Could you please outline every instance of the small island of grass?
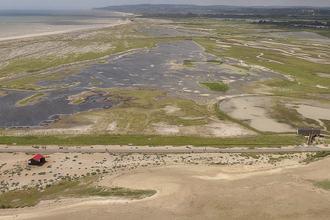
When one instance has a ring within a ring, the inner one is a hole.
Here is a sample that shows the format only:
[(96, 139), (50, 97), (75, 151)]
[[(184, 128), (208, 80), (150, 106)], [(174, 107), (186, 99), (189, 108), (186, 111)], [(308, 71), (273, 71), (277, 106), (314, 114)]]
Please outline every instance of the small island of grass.
[(231, 87), (227, 84), (222, 82), (222, 81), (218, 82), (198, 82), (201, 84), (206, 87), (211, 91), (216, 91), (225, 92), (229, 90), (230, 90)]

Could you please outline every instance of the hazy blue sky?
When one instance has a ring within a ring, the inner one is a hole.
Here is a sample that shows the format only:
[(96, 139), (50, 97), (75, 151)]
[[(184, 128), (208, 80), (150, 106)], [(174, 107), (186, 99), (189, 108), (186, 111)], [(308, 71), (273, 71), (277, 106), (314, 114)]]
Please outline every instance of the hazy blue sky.
[(330, 6), (330, 0), (165, 0), (101, 0), (0, 0), (0, 10), (3, 9), (90, 9), (94, 7), (100, 7), (113, 5), (136, 4), (180, 4), (213, 5), (219, 4), (221, 5), (225, 5), (258, 6), (272, 6), (276, 5), (281, 6)]

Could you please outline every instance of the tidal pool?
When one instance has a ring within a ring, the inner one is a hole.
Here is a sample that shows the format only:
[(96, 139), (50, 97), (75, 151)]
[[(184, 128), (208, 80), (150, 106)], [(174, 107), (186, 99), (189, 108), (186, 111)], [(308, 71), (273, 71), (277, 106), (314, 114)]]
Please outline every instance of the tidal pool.
[[(312, 106), (301, 104), (299, 105), (295, 105), (294, 106), (298, 113), (302, 115), (303, 117), (312, 119), (318, 122), (324, 129), (325, 130), (327, 130), (327, 128), (323, 122), (322, 123), (321, 119), (328, 120), (330, 120), (330, 109), (323, 108), (319, 107)], [(292, 107), (293, 105), (287, 105)]]
[(271, 98), (267, 97), (239, 97), (228, 100), (223, 101), (220, 105), (220, 110), (221, 110), (230, 116), (241, 121), (245, 122), (254, 128), (261, 131), (280, 132), (293, 132), (296, 130), (290, 126), (286, 124), (277, 122), (275, 119), (270, 118), (267, 114), (266, 107), (272, 104)]

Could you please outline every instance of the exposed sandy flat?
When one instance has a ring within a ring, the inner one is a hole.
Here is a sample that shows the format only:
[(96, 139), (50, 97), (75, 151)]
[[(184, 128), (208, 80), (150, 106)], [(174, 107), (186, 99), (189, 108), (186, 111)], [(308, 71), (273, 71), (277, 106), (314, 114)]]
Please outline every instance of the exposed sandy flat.
[[(158, 193), (154, 196), (140, 201), (131, 201), (123, 199), (103, 198), (85, 199), (71, 199), (58, 202), (46, 201), (33, 208), (28, 208), (2, 211), (1, 219), (77, 219), (81, 220), (94, 218), (101, 219), (254, 219), (329, 219), (330, 213), (329, 205), (330, 199), (330, 192), (316, 187), (309, 180), (319, 180), (330, 179), (329, 169), (330, 165), (330, 158), (326, 158), (320, 161), (305, 165), (298, 163), (300, 157), (296, 155), (293, 159), (284, 161), (276, 166), (260, 163), (252, 165), (241, 164), (212, 166), (204, 164), (195, 165), (186, 163), (176, 164), (170, 163), (166, 165), (128, 170), (110, 175), (106, 174), (104, 179), (97, 185), (127, 187), (141, 189), (156, 189)], [(96, 155), (92, 157), (101, 157)]]

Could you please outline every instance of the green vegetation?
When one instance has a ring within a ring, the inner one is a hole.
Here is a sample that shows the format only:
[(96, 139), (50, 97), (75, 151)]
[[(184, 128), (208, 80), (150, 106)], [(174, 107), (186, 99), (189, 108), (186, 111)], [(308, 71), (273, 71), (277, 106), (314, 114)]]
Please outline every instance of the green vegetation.
[(320, 119), (324, 124), (328, 132), (330, 132), (330, 120)]
[[(279, 56), (277, 52), (267, 49), (258, 49), (250, 47), (233, 45), (222, 55), (213, 50), (217, 43), (206, 37), (201, 37), (193, 39), (199, 44), (206, 48), (206, 52), (221, 56), (232, 57), (240, 60), (244, 60), (247, 64), (254, 64), (266, 67), (276, 72), (283, 74), (290, 74), (297, 80), (292, 82), (288, 80), (282, 80), (278, 79), (266, 82), (264, 83), (272, 89), (271, 91), (277, 95), (286, 96), (295, 96), (306, 97), (306, 95), (312, 97), (312, 94), (323, 94), (327, 93), (327, 90), (315, 87), (316, 85), (327, 86), (330, 84), (330, 78), (316, 77), (314, 73), (329, 73), (329, 65), (305, 61), (293, 56)], [(284, 64), (273, 63), (275, 62), (266, 62), (257, 58), (260, 53), (264, 54), (263, 58), (277, 61)], [(229, 41), (229, 39), (221, 39), (225, 41)]]
[(225, 63), (223, 61), (215, 60), (207, 60), (208, 63), (212, 63), (219, 64)]
[[(117, 120), (117, 127), (125, 129), (129, 123), (130, 131), (135, 132), (135, 133), (147, 128), (152, 123), (156, 123), (161, 122), (172, 125), (181, 125), (186, 126), (207, 124), (208, 120), (207, 117), (212, 114), (207, 110), (205, 105), (201, 105), (191, 100), (187, 100), (173, 97), (166, 97), (167, 91), (132, 89), (98, 89), (101, 91), (106, 91), (108, 96), (110, 96), (109, 100), (116, 101), (124, 101), (124, 103), (106, 112), (107, 118), (112, 117), (112, 120)], [(165, 110), (166, 106), (173, 106), (178, 109), (173, 113), (167, 114)], [(189, 117), (189, 119), (185, 119), (185, 117)], [(121, 117), (121, 121), (117, 119)], [(159, 99), (158, 97), (164, 97)]]
[[(328, 86), (330, 82), (330, 78), (323, 78), (314, 75), (317, 73), (329, 73), (329, 63), (321, 61), (321, 63), (314, 61), (319, 57), (316, 51), (319, 47), (310, 48), (308, 44), (301, 43), (298, 39), (290, 38), (276, 38), (272, 37), (267, 34), (262, 38), (243, 36), (246, 35), (260, 35), (261, 33), (255, 30), (265, 29), (265, 31), (277, 29), (282, 31), (301, 31), (318, 32), (317, 30), (305, 27), (293, 28), (289, 30), (286, 26), (280, 28), (273, 24), (269, 25), (263, 24), (255, 24), (237, 20), (231, 21), (204, 19), (193, 19), (172, 19), (181, 23), (185, 28), (198, 28), (209, 29), (209, 31), (214, 36), (194, 37), (194, 41), (204, 47), (207, 52), (219, 57), (231, 57), (239, 60), (243, 60), (246, 64), (263, 66), (282, 74), (291, 75), (296, 80), (292, 82), (288, 80), (278, 80), (272, 83), (266, 83), (272, 88), (272, 92), (278, 95), (307, 97), (306, 95), (311, 96), (314, 94), (323, 94), (328, 93), (326, 89), (317, 88), (315, 85)], [(286, 51), (295, 50), (295, 46), (299, 46), (303, 52), (309, 55), (304, 59), (300, 56), (296, 55), (284, 56), (280, 56), (279, 50)], [(272, 45), (264, 41), (265, 37), (272, 38)], [(222, 52), (218, 52), (214, 49), (222, 49), (221, 45), (225, 46), (226, 50)], [(232, 65), (249, 71), (249, 67), (245, 67)], [(322, 30), (322, 35), (326, 34), (327, 30)], [(249, 46), (255, 44), (259, 47)], [(258, 58), (262, 54), (262, 59)]]
[[(188, 60), (184, 60), (182, 64), (182, 67), (190, 68), (194, 68), (197, 66), (194, 64), (196, 61)], [(206, 62), (208, 63), (221, 64), (224, 62), (217, 60), (207, 60)], [(199, 62), (200, 62), (202, 61), (197, 61)]]
[(307, 163), (307, 164), (314, 161), (318, 160), (330, 155), (330, 152), (326, 151), (320, 151), (318, 152), (317, 152), (313, 155), (308, 155), (308, 156), (303, 162)]
[(228, 84), (224, 83), (222, 81), (220, 82), (198, 82), (201, 84), (207, 87), (209, 90), (214, 91), (225, 92), (229, 90), (230, 90), (230, 86)]
[(100, 82), (93, 82), (89, 84), (93, 85), (99, 85), (103, 83)]
[(269, 112), (269, 114), (272, 118), (276, 118), (279, 123), (284, 123), (289, 125), (294, 128), (303, 127), (307, 125), (313, 126), (313, 127), (322, 129), (318, 122), (312, 119), (302, 117), (297, 111), (297, 110), (293, 108), (289, 108), (284, 105), (287, 103), (294, 103), (294, 101), (298, 101), (296, 102), (302, 101), (298, 99), (293, 99), (282, 97), (275, 97), (273, 98), (274, 102), (272, 103), (274, 103)]
[(79, 104), (84, 102), (86, 100), (84, 99), (78, 99), (73, 102), (71, 103), (74, 104)]
[(328, 180), (324, 180), (322, 181), (311, 181), (314, 185), (323, 189), (330, 191), (330, 181)]
[[(279, 135), (275, 133), (265, 132), (261, 132), (244, 123), (230, 117), (218, 109), (219, 103), (215, 104), (213, 108), (208, 109), (206, 105), (202, 105), (190, 100), (172, 97), (166, 97), (167, 91), (134, 89), (106, 89), (102, 88), (97, 90), (107, 92), (103, 95), (107, 100), (118, 101), (122, 103), (114, 108), (82, 113), (72, 116), (65, 115), (56, 123), (52, 125), (52, 128), (70, 128), (71, 126), (90, 125), (89, 117), (94, 117), (99, 118), (95, 132), (91, 132), (90, 135), (80, 136), (27, 136), (18, 137), (7, 135), (0, 136), (0, 144), (8, 144), (16, 143), (20, 145), (44, 145), (51, 144), (72, 146), (77, 145), (82, 145), (99, 144), (104, 145), (111, 144), (126, 145), (130, 143), (137, 145), (162, 146), (166, 145), (183, 146), (187, 145), (202, 146), (228, 147), (235, 146), (258, 147), (277, 147), (287, 145), (295, 145), (305, 142), (304, 138), (293, 135)], [(204, 125), (212, 122), (211, 117), (216, 115), (222, 120), (228, 120), (239, 124), (260, 134), (260, 136), (239, 138), (206, 138), (198, 136), (173, 136), (147, 135), (143, 133), (146, 130), (150, 129), (150, 124), (160, 123), (183, 126)], [(116, 123), (116, 134), (109, 135), (107, 128), (114, 120)], [(174, 111), (169, 112), (167, 111), (174, 109)]]
[(260, 157), (260, 153), (241, 153), (240, 156), (245, 157), (250, 157), (254, 159), (259, 159)]
[(196, 67), (193, 62), (195, 61), (188, 60), (184, 60), (182, 66), (183, 67), (192, 68)]
[(244, 66), (232, 64), (231, 65), (238, 68), (244, 69), (248, 71), (252, 68)]
[(75, 146), (98, 145), (125, 145), (132, 143), (137, 146), (163, 146), (167, 145), (180, 146), (192, 145), (198, 147), (209, 146), (220, 147), (218, 148), (235, 146), (246, 147), (276, 147), (300, 144), (306, 140), (302, 137), (289, 135), (264, 135), (252, 137), (236, 138), (208, 138), (189, 136), (171, 136), (149, 135), (111, 135), (106, 134), (102, 135), (95, 135), (73, 136), (68, 137), (62, 136), (23, 136), (19, 137), (11, 136), (0, 136), (0, 144), (9, 145), (16, 143), (19, 145), (51, 145), (49, 144), (64, 146)]
[(0, 88), (11, 89), (20, 90), (24, 90), (37, 91), (49, 89), (57, 89), (69, 86), (72, 84), (66, 84), (68, 85), (63, 84), (56, 87), (48, 87), (46, 88), (35, 84), (36, 82), (45, 81), (51, 81), (65, 79), (69, 76), (80, 72), (81, 71), (77, 69), (82, 66), (78, 66), (76, 67), (72, 67), (61, 71), (44, 73), (26, 77), (10, 81), (3, 83), (0, 82)]
[(99, 187), (94, 187), (93, 182), (97, 181), (98, 176), (92, 176), (70, 181), (65, 179), (53, 185), (48, 185), (45, 189), (41, 190), (34, 188), (29, 188), (25, 190), (15, 190), (4, 193), (0, 195), (0, 208), (15, 208), (22, 207), (33, 206), (37, 205), (40, 201), (45, 200), (51, 200), (63, 198), (69, 198), (95, 196), (108, 197), (113, 196), (129, 198), (136, 199), (140, 199), (154, 195), (157, 192), (154, 190), (134, 190), (125, 188), (115, 187), (117, 188)]
[(30, 97), (25, 99), (18, 102), (19, 105), (26, 105), (28, 104), (33, 100), (39, 97), (47, 95), (43, 93), (38, 93)]

